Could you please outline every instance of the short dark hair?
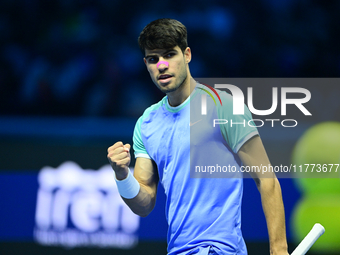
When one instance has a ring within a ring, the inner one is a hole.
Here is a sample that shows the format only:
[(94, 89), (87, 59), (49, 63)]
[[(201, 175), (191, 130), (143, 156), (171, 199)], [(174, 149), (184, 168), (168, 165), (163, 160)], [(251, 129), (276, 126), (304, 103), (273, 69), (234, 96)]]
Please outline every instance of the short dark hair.
[(150, 23), (146, 26), (144, 28), (140, 34), (138, 39), (138, 43), (141, 50), (144, 56), (146, 49), (150, 50), (157, 49), (169, 49), (173, 48), (177, 46), (184, 52), (187, 47), (187, 30), (185, 26), (180, 22), (176, 20), (172, 19), (162, 18), (164, 19), (158, 19)]

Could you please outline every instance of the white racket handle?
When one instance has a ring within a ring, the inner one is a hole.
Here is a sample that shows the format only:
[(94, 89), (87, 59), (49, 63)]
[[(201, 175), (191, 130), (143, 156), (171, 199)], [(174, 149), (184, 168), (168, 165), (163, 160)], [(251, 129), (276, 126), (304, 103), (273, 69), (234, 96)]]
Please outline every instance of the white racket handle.
[(313, 226), (313, 228), (312, 229), (301, 242), (291, 254), (292, 255), (304, 255), (316, 241), (325, 231), (324, 227), (321, 224), (317, 223)]

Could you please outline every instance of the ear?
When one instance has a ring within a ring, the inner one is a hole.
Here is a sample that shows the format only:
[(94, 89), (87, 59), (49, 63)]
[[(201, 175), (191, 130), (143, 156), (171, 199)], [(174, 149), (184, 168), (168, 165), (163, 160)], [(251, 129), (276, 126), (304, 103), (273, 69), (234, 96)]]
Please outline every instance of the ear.
[(149, 73), (150, 71), (147, 64), (147, 61), (144, 57), (143, 60), (148, 71)]
[(191, 53), (191, 49), (188, 47), (187, 47), (184, 52), (185, 61), (187, 64), (190, 63), (192, 57)]

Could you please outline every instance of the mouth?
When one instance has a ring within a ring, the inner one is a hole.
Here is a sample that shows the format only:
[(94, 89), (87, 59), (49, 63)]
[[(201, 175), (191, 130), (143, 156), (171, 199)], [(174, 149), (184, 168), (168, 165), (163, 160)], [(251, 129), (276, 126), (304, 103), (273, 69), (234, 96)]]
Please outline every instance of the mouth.
[(158, 79), (161, 83), (168, 83), (171, 79), (173, 76), (168, 74), (163, 74), (159, 76)]

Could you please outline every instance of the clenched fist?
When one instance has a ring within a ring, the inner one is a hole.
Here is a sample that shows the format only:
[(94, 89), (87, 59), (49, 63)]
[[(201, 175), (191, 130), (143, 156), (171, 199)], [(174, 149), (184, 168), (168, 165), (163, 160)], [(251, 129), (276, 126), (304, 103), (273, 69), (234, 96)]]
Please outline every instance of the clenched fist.
[(115, 171), (116, 177), (118, 180), (122, 180), (126, 178), (129, 170), (129, 165), (131, 160), (131, 156), (129, 151), (131, 146), (129, 145), (131, 144), (125, 144), (125, 145), (121, 142), (119, 141), (112, 146), (108, 148), (108, 154), (107, 156), (110, 163), (114, 171)]

